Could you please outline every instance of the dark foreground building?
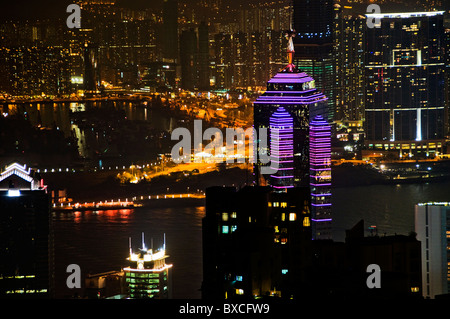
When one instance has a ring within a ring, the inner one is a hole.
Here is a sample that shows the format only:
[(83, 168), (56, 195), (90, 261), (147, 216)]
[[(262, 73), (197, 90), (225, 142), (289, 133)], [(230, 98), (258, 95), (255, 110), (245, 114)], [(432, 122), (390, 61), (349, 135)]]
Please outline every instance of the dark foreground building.
[(39, 175), (32, 170), (18, 164), (14, 163), (3, 170), (0, 176), (0, 298), (24, 298), (28, 299), (52, 297), (52, 279), (53, 252), (50, 222), (50, 201), (46, 189)]
[[(421, 243), (413, 236), (376, 236), (364, 237), (364, 225), (363, 220), (347, 233), (346, 242), (335, 242), (331, 240), (311, 240), (310, 188), (291, 188), (282, 193), (272, 191), (270, 187), (248, 187), (238, 190), (232, 187), (211, 187), (206, 190), (206, 215), (203, 221), (203, 272), (202, 299), (254, 299), (271, 297), (284, 299), (351, 298), (421, 298)], [(378, 264), (381, 270), (381, 288), (369, 288), (366, 283), (368, 276), (367, 267), (372, 264)]]
[(203, 221), (203, 272), (204, 278), (202, 288), (203, 298), (221, 299), (226, 298), (248, 298), (268, 296), (290, 296), (301, 279), (300, 266), (302, 258), (305, 254), (302, 250), (307, 246), (302, 244), (311, 237), (310, 228), (310, 194), (308, 188), (291, 188), (284, 193), (272, 192), (270, 187), (246, 187), (240, 190), (230, 187), (213, 187), (206, 190), (206, 215)]

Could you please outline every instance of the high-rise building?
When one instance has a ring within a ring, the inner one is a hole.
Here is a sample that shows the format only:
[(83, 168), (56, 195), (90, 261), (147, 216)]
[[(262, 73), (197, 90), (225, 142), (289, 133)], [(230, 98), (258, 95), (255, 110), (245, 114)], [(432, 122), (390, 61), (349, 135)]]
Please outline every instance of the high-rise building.
[[(289, 59), (289, 64), (272, 78), (267, 83), (267, 90), (254, 101), (254, 128), (258, 131), (263, 128), (270, 129), (270, 120), (274, 113), (281, 107), (293, 118), (293, 130), (294, 186), (309, 186), (309, 121), (317, 115), (327, 118), (328, 111), (327, 106), (327, 97), (320, 91), (316, 88), (316, 84), (314, 79), (306, 73), (299, 70), (292, 62), (293, 48), (291, 40), (288, 47)], [(255, 166), (255, 173), (258, 181), (259, 180), (270, 176), (260, 176), (262, 162), (258, 160)], [(259, 154), (263, 153), (271, 155), (269, 145), (265, 145), (258, 145), (259, 150)]]
[(84, 69), (83, 80), (84, 90), (87, 92), (94, 92), (98, 90), (100, 82), (100, 78), (98, 72), (98, 55), (97, 48), (91, 43), (85, 43), (83, 49)]
[(310, 173), (311, 205), (312, 235), (313, 239), (332, 239), (331, 218), (331, 131), (331, 127), (325, 119), (320, 116), (316, 116), (310, 123), (309, 144), (310, 142)]
[(198, 70), (198, 86), (199, 90), (204, 91), (209, 90), (210, 86), (210, 82), (209, 65), (210, 61), (209, 56), (209, 35), (208, 26), (203, 20), (198, 27), (198, 56), (197, 60)]
[(50, 199), (43, 181), (35, 171), (17, 163), (13, 163), (5, 168), (0, 176), (0, 298), (23, 298), (28, 299), (53, 297), (53, 259), (53, 242), (50, 213)]
[(293, 62), (299, 70), (308, 74), (315, 79), (316, 87), (319, 91), (326, 95), (328, 99), (329, 109), (327, 116), (327, 120), (334, 120), (335, 101), (334, 92), (335, 84), (333, 46), (333, 27), (334, 23), (333, 4), (333, 0), (293, 0), (293, 22), (292, 27), (295, 33), (294, 41), (295, 53)]
[(428, 12), (397, 13), (385, 14), (368, 14), (367, 18), (375, 18), (380, 20), (380, 27), (366, 28), (365, 68), (366, 84), (365, 121), (366, 146), (370, 149), (381, 150), (397, 150), (400, 157), (417, 156), (424, 157), (431, 156), (444, 151), (446, 129), (448, 122), (445, 105), (444, 88), (445, 77), (443, 11)]
[(232, 40), (232, 35), (223, 33), (219, 33), (214, 36), (215, 46), (215, 56), (214, 63), (215, 71), (214, 69), (215, 85), (216, 89), (223, 89), (230, 88), (232, 84), (232, 75), (233, 71), (232, 58), (232, 52), (231, 48)]
[(415, 231), (417, 234), (417, 239), (421, 241), (422, 277), (423, 296), (426, 298), (434, 298), (439, 295), (449, 294), (450, 290), (450, 258), (449, 254), (450, 246), (450, 203), (446, 202), (438, 203), (431, 202), (429, 203), (420, 203), (415, 206)]
[(445, 74), (446, 72), (445, 81), (445, 82), (446, 105), (445, 110), (447, 114), (446, 118), (448, 119), (446, 132), (447, 136), (450, 136), (450, 29), (446, 29), (445, 33), (446, 47), (445, 51), (446, 53), (446, 65)]
[(0, 51), (0, 81), (0, 91), (17, 96), (21, 96), (25, 95), (34, 96), (68, 94), (70, 93), (70, 80), (69, 57), (68, 51), (60, 48), (50, 47), (24, 47), (1, 48)]
[(178, 4), (177, 0), (164, 0), (163, 5), (163, 26), (164, 30), (163, 41), (163, 59), (165, 59), (169, 62), (177, 62), (178, 57), (179, 53), (178, 36)]
[(248, 64), (249, 62), (247, 58), (248, 45), (247, 42), (248, 34), (243, 32), (239, 32), (234, 34), (232, 38), (233, 56), (233, 86), (237, 88), (245, 88), (249, 85), (248, 78)]
[(171, 272), (173, 264), (166, 264), (165, 260), (169, 257), (166, 253), (165, 248), (165, 240), (161, 249), (153, 251), (153, 248), (146, 248), (144, 240), (144, 234), (142, 234), (142, 248), (139, 249), (139, 252), (133, 252), (131, 246), (131, 238), (130, 241), (130, 254), (128, 258), (129, 263), (128, 267), (123, 268), (125, 275), (125, 280), (128, 286), (128, 293), (131, 299), (169, 299), (172, 295), (172, 274)]
[(180, 36), (180, 56), (181, 76), (181, 88), (193, 91), (197, 86), (197, 36), (195, 30), (192, 28), (188, 30), (183, 30)]
[(206, 190), (206, 214), (202, 222), (203, 240), (203, 270), (202, 299), (256, 298), (266, 296), (275, 296), (288, 299), (306, 288), (300, 284), (305, 279), (304, 270), (309, 259), (306, 257), (307, 243), (311, 241), (310, 224), (310, 194), (308, 188), (291, 188), (282, 193), (273, 191), (270, 187), (247, 186), (238, 190), (233, 187), (211, 187)]
[(335, 26), (333, 31), (334, 37), (334, 41), (335, 75), (336, 79), (335, 86), (335, 121), (362, 121), (364, 117), (365, 87), (364, 82), (365, 78), (364, 75), (364, 29), (366, 22), (365, 17), (349, 13), (347, 7), (335, 4), (334, 8), (335, 20)]
[(253, 32), (248, 35), (248, 50), (247, 52), (248, 62), (247, 66), (248, 70), (248, 85), (254, 88), (259, 86), (263, 86), (267, 80), (267, 71), (266, 67), (267, 53), (267, 48), (263, 45), (265, 44), (264, 37), (264, 33), (260, 32)]
[(284, 191), (288, 188), (294, 187), (294, 165), (293, 128), (293, 118), (281, 105), (272, 115), (270, 118), (270, 127), (269, 131), (270, 137), (270, 151), (272, 156), (271, 167), (276, 172), (271, 177), (271, 186), (278, 191)]

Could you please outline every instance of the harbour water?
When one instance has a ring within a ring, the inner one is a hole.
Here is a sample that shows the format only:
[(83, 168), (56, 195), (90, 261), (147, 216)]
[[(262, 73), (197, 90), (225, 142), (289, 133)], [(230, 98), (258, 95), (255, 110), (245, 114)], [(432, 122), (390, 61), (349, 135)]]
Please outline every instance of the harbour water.
[[(201, 297), (200, 291), (202, 276), (202, 228), (201, 223), (205, 213), (204, 206), (194, 207), (172, 206), (168, 204), (166, 207), (142, 207), (126, 210), (73, 213), (59, 213), (53, 215), (55, 246), (55, 278), (57, 297), (65, 298), (74, 292), (65, 287), (67, 265), (74, 263), (81, 267), (82, 276), (113, 270), (118, 270), (126, 265), (126, 259), (128, 251), (128, 238), (131, 237), (133, 249), (141, 247), (141, 235), (144, 231), (147, 248), (153, 243), (155, 249), (161, 245), (164, 234), (166, 235), (166, 249), (170, 256), (167, 261), (173, 264), (173, 298), (197, 299)], [(345, 231), (354, 226), (359, 220), (364, 219), (366, 228), (366, 236), (370, 236), (369, 226), (375, 226), (379, 236), (399, 234), (406, 235), (414, 230), (414, 205), (420, 202), (437, 202), (450, 201), (450, 181), (432, 183), (392, 185), (379, 185), (333, 188), (333, 236), (335, 241), (345, 241)]]

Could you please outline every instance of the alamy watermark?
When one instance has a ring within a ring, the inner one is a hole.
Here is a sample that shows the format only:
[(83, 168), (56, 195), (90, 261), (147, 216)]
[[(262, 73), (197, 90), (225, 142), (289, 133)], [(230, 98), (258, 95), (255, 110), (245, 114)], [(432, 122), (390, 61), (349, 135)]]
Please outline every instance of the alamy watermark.
[(75, 4), (71, 4), (67, 6), (66, 11), (67, 13), (71, 13), (66, 20), (66, 24), (68, 28), (72, 29), (73, 28), (81, 28), (81, 10), (79, 5)]
[[(173, 163), (200, 163), (206, 160), (218, 163), (220, 162), (233, 163), (245, 163), (248, 158), (248, 163), (268, 164), (266, 165), (261, 165), (261, 174), (273, 174), (277, 172), (279, 167), (278, 161), (274, 161), (268, 153), (268, 128), (258, 128), (258, 132), (253, 126), (246, 129), (240, 128), (225, 128), (225, 140), (222, 131), (218, 128), (213, 127), (207, 128), (203, 133), (202, 120), (194, 120), (194, 137), (188, 128), (176, 128), (171, 135), (171, 140), (180, 140), (172, 147), (171, 154)], [(204, 140), (209, 142), (204, 148), (203, 145)]]
[[(381, 26), (380, 20), (382, 20), (378, 17), (367, 17), (366, 22), (368, 28), (380, 28)], [(372, 14), (379, 14), (381, 13), (381, 9), (379, 5), (375, 4), (371, 4), (369, 5), (368, 6), (366, 12)]]

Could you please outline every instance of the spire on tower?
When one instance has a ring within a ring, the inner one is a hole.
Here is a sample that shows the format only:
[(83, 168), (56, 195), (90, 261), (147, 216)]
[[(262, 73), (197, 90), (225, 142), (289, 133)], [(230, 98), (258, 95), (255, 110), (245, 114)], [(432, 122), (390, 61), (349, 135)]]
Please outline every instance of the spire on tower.
[(292, 72), (295, 70), (295, 65), (293, 64), (293, 60), (295, 51), (293, 41), (293, 37), (295, 37), (295, 29), (294, 31), (291, 27), (291, 30), (287, 30), (285, 33), (286, 37), (288, 40), (287, 50), (288, 58), (288, 64), (284, 69), (285, 71)]

